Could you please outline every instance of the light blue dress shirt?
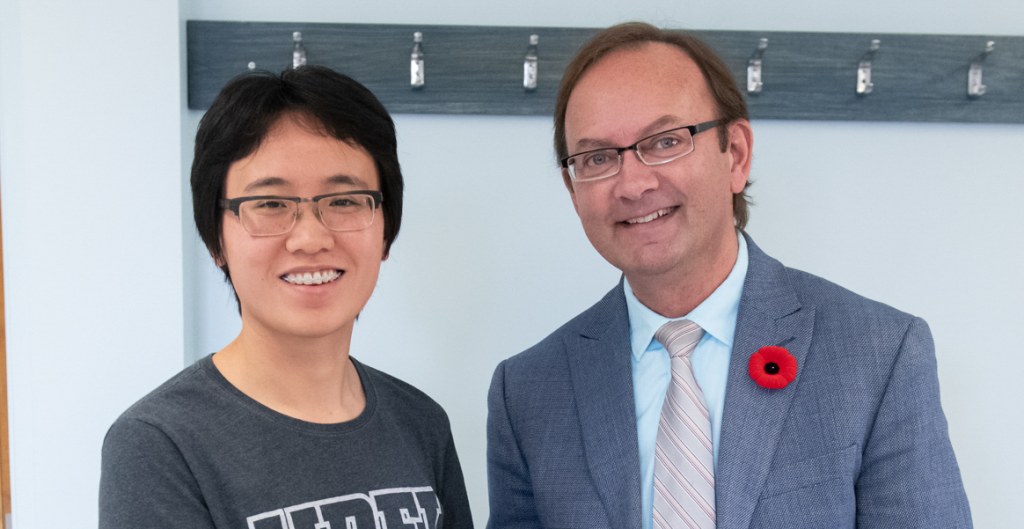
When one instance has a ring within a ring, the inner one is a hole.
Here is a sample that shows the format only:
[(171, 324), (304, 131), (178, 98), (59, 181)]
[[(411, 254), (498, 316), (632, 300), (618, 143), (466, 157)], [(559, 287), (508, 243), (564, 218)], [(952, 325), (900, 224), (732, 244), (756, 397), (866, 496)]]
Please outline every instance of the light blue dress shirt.
[[(667, 351), (654, 337), (657, 329), (670, 320), (656, 313), (642, 304), (634, 295), (627, 281), (623, 281), (629, 321), (632, 356), (631, 360), (641, 473), (642, 520), (644, 529), (651, 529), (653, 525), (653, 492), (655, 444), (662, 405), (671, 379), (671, 364)], [(707, 298), (683, 318), (698, 324), (705, 331), (691, 357), (695, 379), (703, 391), (710, 416), (713, 444), (713, 455), (716, 468), (721, 424), (729, 365), (741, 295), (748, 265), (747, 245), (743, 236), (738, 234), (739, 246), (737, 259), (732, 271), (721, 285)]]

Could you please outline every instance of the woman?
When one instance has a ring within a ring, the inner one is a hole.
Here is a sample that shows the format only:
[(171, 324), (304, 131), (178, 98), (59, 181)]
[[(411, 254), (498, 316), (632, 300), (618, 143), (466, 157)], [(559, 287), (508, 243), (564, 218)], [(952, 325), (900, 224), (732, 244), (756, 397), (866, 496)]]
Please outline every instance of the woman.
[(225, 87), (202, 120), (197, 135), (191, 180), (195, 221), (203, 241), (235, 291), (243, 325), (238, 337), (224, 348), (190, 366), (127, 410), (113, 425), (104, 441), (100, 501), (100, 528), (166, 528), (339, 529), (389, 527), (455, 528), (472, 527), (463, 478), (445, 412), (417, 389), (351, 358), (349, 349), (354, 323), (376, 285), (380, 268), (400, 227), (403, 186), (392, 119), (376, 98), (358, 82), (322, 67), (304, 67), (276, 76), (264, 73), (241, 76)]

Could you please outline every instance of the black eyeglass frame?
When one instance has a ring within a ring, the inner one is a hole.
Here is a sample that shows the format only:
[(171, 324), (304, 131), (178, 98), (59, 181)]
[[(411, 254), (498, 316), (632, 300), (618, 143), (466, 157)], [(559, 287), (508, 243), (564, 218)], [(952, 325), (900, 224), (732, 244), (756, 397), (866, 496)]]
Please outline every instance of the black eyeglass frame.
[[(685, 129), (689, 131), (691, 139), (700, 133), (714, 128), (724, 123), (721, 118), (692, 125), (682, 126), (658, 132), (645, 137), (628, 146), (620, 147), (605, 147), (578, 152), (565, 157), (560, 160), (560, 165), (569, 175), (572, 180), (585, 182), (598, 180), (616, 175), (620, 171), (623, 162), (622, 155), (626, 150), (632, 150), (637, 153), (637, 157), (644, 165), (653, 166), (669, 163), (692, 153), (696, 145), (691, 145), (691, 151), (674, 158), (649, 164), (639, 152), (638, 146), (642, 143), (661, 135)], [(575, 176), (575, 172), (569, 169), (569, 160), (579, 156), (602, 151), (615, 151), (618, 158), (618, 170), (608, 175), (579, 181)]]
[[(342, 196), (369, 196), (375, 213), (383, 203), (383, 193), (375, 190), (357, 190), (324, 194), (306, 198), (294, 196), (262, 195), (237, 197), (229, 199), (221, 198), (218, 203), (222, 210), (229, 210), (240, 220), (240, 207), (244, 202), (259, 200), (280, 200), (294, 202), (297, 206), (303, 203), (310, 202), (315, 204), (324, 199)], [(318, 218), (323, 222), (318, 208), (315, 208)], [(298, 208), (296, 208), (295, 217), (296, 220), (298, 215)], [(335, 230), (328, 227), (332, 231), (349, 231), (347, 230)], [(281, 233), (287, 233), (290, 229)]]

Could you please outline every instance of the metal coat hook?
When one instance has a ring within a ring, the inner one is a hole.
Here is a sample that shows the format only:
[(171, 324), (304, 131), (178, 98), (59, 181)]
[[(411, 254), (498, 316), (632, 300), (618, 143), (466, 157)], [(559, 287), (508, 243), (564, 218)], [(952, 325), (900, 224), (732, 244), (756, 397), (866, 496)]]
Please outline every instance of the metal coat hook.
[(530, 92), (536, 91), (538, 80), (538, 50), (539, 36), (536, 34), (531, 34), (529, 38), (529, 45), (524, 59), (523, 68), (523, 86), (525, 91)]
[(413, 46), (410, 58), (410, 83), (413, 90), (418, 90), (423, 88), (425, 84), (424, 59), (424, 55), (422, 43), (423, 39), (423, 34), (417, 30), (413, 35)]
[(857, 76), (856, 92), (858, 96), (863, 96), (873, 92), (873, 83), (871, 79), (872, 69), (872, 63), (880, 47), (880, 39), (873, 39), (867, 52), (861, 58), (858, 65)]
[(293, 44), (292, 65), (293, 69), (307, 64), (307, 58), (306, 51), (303, 45), (302, 34), (300, 31), (294, 31), (292, 35), (293, 39)]
[(760, 94), (763, 88), (762, 73), (762, 60), (764, 52), (768, 45), (768, 38), (760, 38), (757, 48), (751, 57), (748, 61), (747, 72), (747, 93), (753, 95)]
[(983, 83), (983, 66), (985, 61), (988, 56), (994, 49), (994, 41), (988, 41), (983, 52), (978, 55), (970, 64), (968, 75), (967, 88), (968, 97), (972, 98), (976, 98), (980, 97), (986, 93), (987, 87)]

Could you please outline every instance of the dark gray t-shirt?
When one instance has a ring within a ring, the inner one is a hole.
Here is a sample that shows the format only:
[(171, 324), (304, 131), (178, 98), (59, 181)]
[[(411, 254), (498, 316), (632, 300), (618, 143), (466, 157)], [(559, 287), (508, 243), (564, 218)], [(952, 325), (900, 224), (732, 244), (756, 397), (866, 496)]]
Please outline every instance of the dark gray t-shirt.
[(354, 360), (367, 399), (364, 411), (354, 420), (338, 424), (314, 424), (282, 415), (254, 401), (232, 386), (216, 369), (210, 355), (181, 372), (127, 410), (110, 428), (103, 445), (99, 519), (99, 529), (176, 528), (201, 529), (280, 529), (473, 528), (468, 500), (447, 417), (439, 405), (414, 387)]

